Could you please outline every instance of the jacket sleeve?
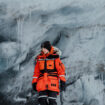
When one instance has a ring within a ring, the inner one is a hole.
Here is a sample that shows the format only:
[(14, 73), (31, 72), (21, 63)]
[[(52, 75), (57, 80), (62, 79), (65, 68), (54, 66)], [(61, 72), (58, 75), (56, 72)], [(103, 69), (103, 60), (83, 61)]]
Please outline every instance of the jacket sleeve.
[(32, 82), (32, 84), (36, 82), (37, 82), (37, 81), (40, 73), (38, 60), (35, 65), (33, 77)]
[(58, 59), (55, 59), (56, 68), (58, 73), (59, 79), (65, 82), (66, 82), (65, 73), (65, 67), (61, 60), (59, 59), (61, 58), (56, 58)]

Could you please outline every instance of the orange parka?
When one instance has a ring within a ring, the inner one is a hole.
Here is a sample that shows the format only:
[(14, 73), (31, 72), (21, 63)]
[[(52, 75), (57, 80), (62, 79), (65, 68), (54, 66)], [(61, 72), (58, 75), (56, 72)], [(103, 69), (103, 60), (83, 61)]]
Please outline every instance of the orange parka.
[(36, 58), (36, 62), (33, 76), (32, 83), (33, 85), (33, 83), (37, 83), (36, 88), (36, 89), (39, 93), (39, 91), (49, 90), (58, 92), (59, 95), (59, 79), (65, 82), (66, 82), (65, 73), (65, 67), (61, 60), (60, 59), (58, 54), (56, 54), (55, 50), (54, 52), (54, 48), (52, 45), (51, 50), (48, 54), (44, 54), (42, 51)]

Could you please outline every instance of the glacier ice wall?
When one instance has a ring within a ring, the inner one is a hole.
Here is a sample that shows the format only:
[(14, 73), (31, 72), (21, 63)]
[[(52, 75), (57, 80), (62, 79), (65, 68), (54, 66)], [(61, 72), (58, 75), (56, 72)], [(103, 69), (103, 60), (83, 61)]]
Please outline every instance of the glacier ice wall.
[[(32, 95), (31, 90), (31, 84), (32, 76), (34, 69), (34, 57), (39, 53), (40, 49), (40, 45), (45, 39), (50, 40), (53, 45), (59, 48), (62, 52), (62, 56), (66, 58), (63, 61), (66, 67), (67, 89), (63, 96), (64, 100), (64, 105), (104, 105), (105, 103), (104, 99), (105, 79), (105, 48), (105, 19), (104, 21), (105, 15), (105, 0), (78, 0), (59, 0), (61, 1), (55, 0), (51, 1), (47, 0), (5, 0), (0, 0), (0, 53), (1, 51), (0, 58), (0, 96), (2, 100), (0, 100), (0, 104), (8, 105), (19, 104), (23, 105), (26, 101), (27, 96), (32, 96), (26, 104), (28, 105), (33, 103), (37, 105), (36, 101), (37, 94)], [(60, 105), (60, 98), (58, 95), (57, 101), (59, 105)]]

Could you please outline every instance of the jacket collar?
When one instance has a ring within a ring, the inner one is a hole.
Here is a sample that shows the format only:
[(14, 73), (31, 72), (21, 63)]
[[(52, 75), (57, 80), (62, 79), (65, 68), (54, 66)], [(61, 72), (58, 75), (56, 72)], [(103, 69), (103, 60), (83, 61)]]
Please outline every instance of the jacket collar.
[(51, 49), (49, 53), (47, 54), (45, 54), (41, 51), (40, 57), (43, 58), (50, 58), (48, 59), (54, 58), (58, 58), (59, 56), (60, 55), (54, 54), (54, 48), (55, 47), (51, 46)]

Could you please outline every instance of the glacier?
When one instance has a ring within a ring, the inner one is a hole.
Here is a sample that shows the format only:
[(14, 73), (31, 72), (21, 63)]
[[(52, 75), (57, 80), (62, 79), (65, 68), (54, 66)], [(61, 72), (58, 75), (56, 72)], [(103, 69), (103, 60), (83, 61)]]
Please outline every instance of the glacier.
[[(66, 57), (62, 60), (65, 65), (66, 69), (66, 73), (67, 85), (66, 90), (63, 94), (64, 105), (105, 105), (105, 99), (104, 101), (105, 93), (105, 34), (105, 0), (62, 0), (52, 0), (54, 1), (46, 0), (0, 0), (0, 60), (0, 105), (15, 105), (13, 104), (20, 105), (38, 105), (37, 98), (38, 93), (32, 91), (31, 80), (32, 82), (32, 77), (34, 69), (34, 59), (40, 51), (40, 46), (43, 41), (48, 40), (56, 47), (60, 49), (62, 53), (61, 57)], [(58, 105), (61, 105), (60, 96), (58, 96), (57, 101)]]

